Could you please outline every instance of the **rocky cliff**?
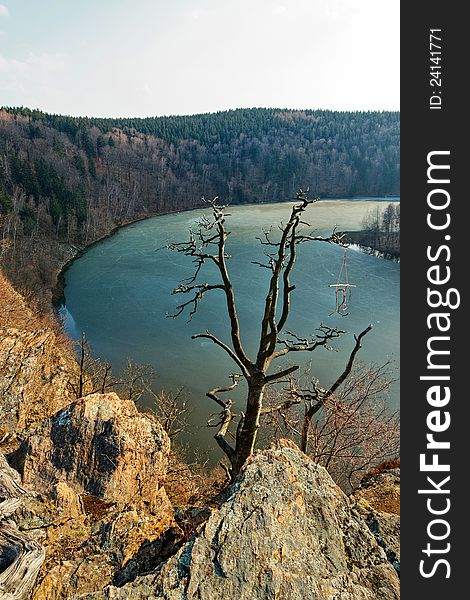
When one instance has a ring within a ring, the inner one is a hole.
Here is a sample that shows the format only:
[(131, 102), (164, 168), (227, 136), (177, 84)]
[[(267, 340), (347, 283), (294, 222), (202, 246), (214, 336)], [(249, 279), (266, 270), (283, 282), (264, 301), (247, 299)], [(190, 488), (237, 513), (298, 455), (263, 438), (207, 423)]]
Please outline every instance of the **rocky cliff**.
[[(169, 439), (157, 421), (138, 412), (133, 403), (111, 394), (93, 394), (75, 402), (26, 432), (19, 448), (8, 455), (9, 462), (19, 471), (14, 471), (3, 462), (9, 473), (13, 472), (21, 483), (21, 493), (16, 494), (17, 506), (8, 513), (18, 532), (29, 532), (29, 541), (46, 549), (33, 596), (36, 600), (68, 598), (76, 594), (100, 590), (125, 570), (120, 576), (123, 580), (132, 573), (138, 574), (140, 565), (128, 565), (136, 554), (142, 554), (141, 548), (158, 540), (157, 547), (164, 553), (163, 540), (176, 542), (182, 536), (163, 486), (169, 449)], [(13, 583), (3, 588), (14, 597), (24, 598), (28, 595), (15, 595)], [(157, 554), (152, 567), (159, 563)], [(3, 537), (6, 531), (4, 526), (0, 531)]]
[(137, 599), (164, 598), (168, 600), (233, 598), (240, 599), (339, 599), (390, 600), (398, 598), (398, 529), (397, 502), (399, 471), (375, 474), (350, 498), (346, 497), (323, 468), (314, 463), (289, 442), (280, 442), (250, 458), (234, 485), (198, 511), (170, 505), (165, 489), (170, 442), (156, 418), (138, 412), (134, 404), (111, 393), (75, 398), (69, 384), (77, 368), (70, 350), (56, 333), (34, 313), (2, 277), (0, 294), (0, 407), (3, 429), (0, 439), (0, 600)]
[(248, 462), (239, 478), (229, 491), (228, 497), (199, 530), (176, 554), (152, 573), (138, 578), (121, 588), (109, 586), (102, 592), (81, 597), (89, 600), (163, 598), (173, 600), (196, 598), (211, 600), (234, 598), (241, 600), (282, 599), (298, 600), (309, 599), (395, 599), (399, 597), (398, 578), (386, 555), (354, 506), (333, 482), (325, 469), (315, 464), (291, 443), (282, 441), (270, 449), (258, 453)]
[[(122, 580), (140, 572), (140, 563), (155, 566), (168, 551), (165, 547), (181, 538), (182, 534), (163, 486), (170, 447), (168, 436), (155, 418), (138, 412), (133, 402), (123, 400), (115, 394), (93, 394), (77, 400), (73, 384), (77, 381), (78, 369), (71, 347), (58, 331), (32, 309), (0, 273), (0, 514), (0, 598), (23, 598), (50, 599), (69, 598), (72, 594), (98, 591), (118, 577)], [(140, 548), (146, 545), (153, 547), (147, 554), (157, 555), (153, 563)], [(143, 557), (137, 565), (130, 561), (136, 554)]]
[(76, 378), (78, 370), (70, 344), (28, 305), (20, 294), (14, 290), (0, 270), (0, 437), (15, 434), (51, 415), (72, 401), (75, 395), (68, 384)]

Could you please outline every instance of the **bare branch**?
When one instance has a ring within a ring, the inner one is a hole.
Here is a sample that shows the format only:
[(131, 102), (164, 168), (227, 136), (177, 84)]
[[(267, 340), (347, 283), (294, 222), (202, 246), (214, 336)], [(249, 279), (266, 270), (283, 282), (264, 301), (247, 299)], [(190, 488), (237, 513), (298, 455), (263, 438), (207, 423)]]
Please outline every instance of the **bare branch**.
[[(189, 241), (180, 243), (168, 243), (168, 248), (192, 257), (196, 266), (195, 273), (172, 293), (183, 293), (194, 292), (193, 298), (178, 306), (174, 315), (169, 316), (178, 317), (188, 306), (192, 306), (190, 313), (190, 318), (194, 315), (206, 291), (220, 289), (225, 292), (228, 315), (230, 322), (233, 351), (237, 358), (237, 364), (241, 363), (247, 373), (254, 367), (243, 348), (240, 336), (240, 331), (232, 284), (227, 269), (226, 262), (231, 256), (225, 252), (226, 239), (230, 233), (225, 227), (225, 220), (229, 215), (225, 213), (226, 206), (219, 204), (217, 196), (211, 200), (202, 199), (212, 208), (212, 218), (204, 216), (199, 220), (197, 233), (191, 231)], [(210, 259), (217, 267), (222, 280), (221, 284), (196, 284), (195, 282), (205, 261)], [(214, 253), (207, 251), (208, 246), (216, 246)]]
[(217, 264), (223, 281), (227, 307), (230, 323), (231, 335), (234, 351), (240, 361), (244, 366), (247, 371), (251, 371), (253, 365), (246, 355), (241, 342), (239, 322), (235, 302), (235, 298), (231, 281), (227, 269), (225, 261), (225, 242), (227, 235), (224, 226), (223, 213), (218, 222), (217, 226), (219, 233), (219, 247), (218, 260)]
[[(296, 249), (295, 236), (293, 235), (290, 242), (290, 255), (288, 263), (283, 274), (283, 303), (282, 312), (277, 329), (278, 333), (283, 329), (286, 323), (290, 309), (290, 294), (295, 288), (295, 286), (290, 284), (290, 274), (295, 263), (296, 257)], [(274, 339), (274, 345), (273, 350), (274, 350), (276, 339)]]
[(334, 328), (321, 324), (317, 331), (319, 332), (315, 336), (309, 339), (307, 338), (301, 338), (292, 332), (288, 332), (286, 333), (294, 339), (279, 340), (278, 338), (277, 343), (285, 346), (285, 348), (277, 351), (272, 354), (271, 361), (292, 352), (306, 351), (311, 352), (319, 347), (323, 347), (329, 350), (334, 350), (329, 344), (331, 340), (339, 337), (345, 333), (346, 331)]
[(300, 398), (292, 398), (294, 399), (287, 400), (281, 403), (275, 405), (271, 405), (262, 409), (260, 415), (264, 415), (279, 411), (283, 411), (287, 410), (293, 406), (298, 405), (302, 402)]
[(224, 401), (218, 397), (218, 393), (225, 393), (234, 389), (238, 384), (240, 379), (240, 375), (235, 373), (230, 375), (230, 378), (233, 384), (226, 386), (222, 386), (216, 387), (207, 392), (206, 396), (218, 403), (222, 408), (226, 409), (229, 403), (231, 407), (232, 401), (230, 400)]
[(342, 247), (347, 247), (350, 245), (344, 241), (346, 237), (346, 233), (337, 233), (336, 230), (336, 226), (335, 226), (331, 235), (327, 237), (310, 235), (306, 234), (300, 234), (295, 237), (296, 244), (304, 243), (308, 241), (318, 241), (340, 245)]
[(372, 325), (369, 325), (359, 336), (355, 336), (356, 343), (351, 353), (348, 361), (344, 370), (341, 374), (328, 390), (320, 395), (318, 401), (315, 405), (311, 405), (305, 412), (301, 445), (301, 449), (306, 452), (308, 448), (308, 440), (310, 425), (313, 417), (320, 409), (332, 396), (339, 386), (343, 383), (350, 373), (357, 353), (362, 346), (361, 345), (362, 338), (372, 329)]
[[(269, 255), (272, 261), (272, 273), (268, 293), (265, 300), (265, 308), (261, 328), (260, 342), (257, 359), (257, 366), (262, 367), (271, 362), (271, 356), (276, 346), (278, 333), (286, 322), (289, 308), (288, 303), (289, 295), (294, 288), (289, 284), (289, 275), (295, 261), (296, 231), (300, 221), (300, 216), (306, 209), (308, 205), (318, 200), (307, 200), (307, 193), (300, 189), (296, 198), (302, 202), (293, 206), (287, 225), (280, 227), (281, 237), (279, 243), (274, 243), (269, 239), (269, 234), (265, 232), (266, 242), (262, 242), (263, 244), (277, 247), (277, 253)], [(276, 315), (279, 290), (279, 280), (282, 270), (285, 271), (283, 280), (284, 286), (284, 305), (280, 321), (281, 327), (276, 324)]]
[(285, 369), (270, 375), (266, 376), (265, 381), (266, 384), (268, 384), (288, 376), (292, 374), (294, 372), (299, 369), (299, 365), (294, 365)]
[(361, 347), (362, 347), (361, 342), (363, 338), (372, 328), (372, 323), (366, 329), (359, 334), (359, 336), (354, 336), (356, 341), (355, 345), (350, 355), (347, 365), (342, 373), (333, 384), (329, 389), (326, 394), (326, 398), (330, 397), (336, 390), (346, 379), (350, 373), (356, 356)]
[(250, 373), (244, 364), (230, 347), (208, 331), (205, 333), (200, 333), (192, 335), (191, 339), (205, 338), (211, 340), (215, 344), (222, 348), (239, 367), (242, 371), (244, 377), (248, 380), (250, 377)]
[(199, 302), (203, 299), (206, 292), (211, 290), (220, 289), (224, 290), (224, 286), (220, 284), (212, 284), (203, 283), (205, 284), (191, 285), (181, 285), (173, 290), (172, 295), (182, 293), (184, 294), (194, 292), (193, 298), (177, 306), (175, 314), (167, 315), (167, 317), (175, 318), (179, 316), (189, 304), (194, 306), (189, 313), (189, 322), (195, 314), (196, 314)]
[(190, 411), (184, 396), (184, 388), (180, 388), (173, 394), (162, 390), (157, 394), (150, 385), (146, 384), (144, 387), (147, 394), (153, 398), (155, 406), (150, 409), (155, 415), (170, 439), (189, 428), (190, 425), (187, 416)]
[(274, 271), (274, 262), (272, 258), (269, 263), (270, 264), (265, 264), (258, 261), (252, 261), (252, 264), (265, 268), (271, 271)]
[(230, 376), (232, 383), (226, 386), (221, 386), (211, 389), (206, 395), (222, 407), (222, 411), (220, 415), (221, 419), (218, 425), (219, 429), (214, 437), (219, 446), (224, 452), (232, 463), (234, 462), (236, 455), (235, 449), (227, 442), (226, 437), (231, 422), (236, 415), (231, 409), (233, 402), (231, 399), (223, 400), (219, 397), (219, 394), (228, 392), (234, 389), (238, 384), (240, 379), (240, 375), (235, 373)]
[(280, 243), (278, 242), (273, 242), (270, 237), (270, 236), (272, 232), (272, 227), (268, 228), (270, 229), (264, 230), (263, 229), (264, 242), (261, 237), (257, 236), (256, 235), (256, 239), (261, 243), (259, 244), (266, 246), (279, 247)]
[(231, 404), (224, 409), (223, 414), (223, 418), (219, 430), (215, 435), (214, 438), (222, 450), (227, 456), (231, 462), (235, 459), (236, 452), (234, 448), (227, 442), (226, 437), (228, 430), (230, 424), (234, 416), (230, 409)]

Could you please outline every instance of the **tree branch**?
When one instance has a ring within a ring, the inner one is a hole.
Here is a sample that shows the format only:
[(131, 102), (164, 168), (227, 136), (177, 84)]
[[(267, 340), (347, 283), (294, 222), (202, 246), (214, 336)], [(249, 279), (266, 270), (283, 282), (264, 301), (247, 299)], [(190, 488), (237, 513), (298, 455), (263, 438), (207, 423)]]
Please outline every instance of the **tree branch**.
[(283, 304), (281, 316), (277, 328), (279, 333), (282, 330), (286, 323), (289, 314), (290, 306), (290, 294), (296, 287), (290, 285), (290, 274), (296, 259), (296, 251), (295, 236), (292, 236), (290, 244), (290, 255), (288, 263), (283, 275)]
[(219, 393), (224, 393), (232, 390), (237, 386), (241, 375), (234, 373), (230, 375), (230, 379), (232, 380), (232, 384), (227, 386), (220, 386), (212, 389), (207, 392), (206, 396), (218, 403), (221, 407), (225, 409), (229, 403), (232, 404), (231, 400), (224, 401), (220, 398), (218, 396)]
[[(233, 352), (237, 357), (237, 364), (242, 364), (246, 373), (250, 372), (253, 366), (246, 354), (241, 343), (239, 323), (235, 303), (235, 299), (232, 285), (225, 261), (231, 258), (225, 251), (225, 243), (230, 232), (226, 231), (225, 224), (225, 218), (230, 215), (225, 213), (226, 205), (218, 205), (218, 196), (209, 201), (203, 200), (212, 208), (212, 218), (204, 216), (199, 220), (197, 233), (190, 231), (190, 238), (187, 242), (177, 243), (168, 243), (168, 248), (192, 257), (196, 266), (195, 272), (186, 282), (175, 289), (173, 293), (188, 293), (194, 290), (194, 297), (178, 306), (174, 315), (169, 315), (174, 318), (180, 315), (188, 306), (192, 305), (190, 319), (194, 315), (205, 292), (214, 289), (221, 289), (225, 292), (228, 315), (230, 321)], [(221, 284), (195, 284), (196, 279), (202, 267), (206, 260), (212, 260), (217, 267), (222, 280)], [(217, 246), (217, 252), (211, 253), (206, 251), (208, 246)]]
[[(277, 252), (270, 255), (272, 262), (272, 273), (268, 293), (265, 300), (265, 308), (261, 328), (260, 342), (257, 359), (257, 367), (262, 368), (266, 360), (275, 349), (279, 328), (276, 322), (276, 314), (279, 291), (279, 281), (280, 275), (283, 270), (287, 271), (287, 288), (284, 276), (284, 306), (281, 321), (284, 327), (289, 309), (285, 302), (292, 290), (287, 291), (289, 287), (289, 275), (295, 261), (296, 230), (300, 222), (300, 215), (306, 210), (307, 206), (319, 200), (307, 200), (307, 193), (300, 189), (296, 198), (302, 202), (293, 206), (287, 225), (281, 227), (281, 238), (278, 243), (274, 243), (269, 239), (269, 235), (265, 232), (266, 244), (277, 247)], [(290, 255), (286, 268), (287, 248), (289, 248)]]
[(208, 331), (205, 333), (200, 333), (192, 335), (191, 339), (205, 338), (210, 340), (225, 351), (235, 363), (239, 366), (242, 371), (244, 377), (248, 380), (250, 377), (250, 373), (242, 362), (235, 353), (230, 347)]
[(373, 328), (371, 323), (366, 329), (359, 334), (359, 336), (354, 336), (356, 342), (354, 347), (350, 355), (347, 365), (342, 373), (332, 385), (326, 393), (325, 400), (332, 396), (336, 390), (346, 379), (350, 373), (354, 363), (355, 358), (358, 352), (362, 346), (361, 344), (362, 338)]
[(276, 373), (266, 376), (265, 380), (266, 384), (268, 384), (283, 378), (291, 374), (300, 368), (299, 367), (298, 365), (294, 365)]
[(334, 349), (329, 345), (329, 341), (339, 337), (345, 333), (345, 331), (336, 328), (332, 328), (323, 324), (317, 329), (318, 333), (312, 339), (302, 338), (291, 332), (286, 332), (294, 339), (290, 340), (277, 340), (277, 344), (282, 344), (286, 347), (273, 353), (270, 359), (270, 362), (291, 352), (307, 351), (310, 352), (314, 351), (317, 347), (324, 347), (329, 350)]
[(205, 284), (181, 285), (173, 290), (172, 295), (183, 293), (184, 294), (189, 293), (194, 291), (194, 296), (189, 300), (181, 304), (176, 307), (176, 312), (167, 316), (172, 318), (176, 318), (183, 312), (185, 308), (192, 304), (193, 306), (190, 312), (188, 322), (196, 314), (199, 302), (202, 300), (206, 292), (211, 290), (220, 289), (224, 290), (224, 286), (221, 284), (213, 284), (203, 283)]
[(232, 390), (239, 384), (240, 375), (235, 373), (230, 376), (232, 383), (231, 385), (217, 387), (210, 390), (206, 395), (222, 407), (221, 418), (219, 425), (219, 429), (214, 438), (222, 450), (227, 456), (232, 464), (233, 464), (236, 458), (236, 450), (226, 441), (226, 436), (231, 422), (236, 415), (231, 409), (233, 402), (230, 398), (226, 401), (222, 400), (219, 396), (220, 393), (224, 393)]
[(288, 409), (295, 405), (301, 404), (301, 398), (294, 398), (283, 402), (276, 405), (269, 406), (262, 409), (260, 415), (272, 414), (271, 413)]
[(308, 447), (308, 434), (312, 418), (320, 409), (332, 396), (339, 386), (343, 383), (350, 373), (357, 353), (361, 347), (362, 338), (372, 329), (372, 325), (369, 325), (366, 329), (357, 336), (354, 336), (356, 341), (355, 345), (351, 353), (348, 361), (344, 370), (337, 379), (327, 391), (319, 388), (318, 401), (310, 406), (305, 412), (301, 444), (301, 448), (303, 452), (306, 452)]
[(303, 243), (309, 241), (320, 241), (328, 243), (333, 243), (339, 245), (343, 247), (348, 247), (349, 243), (343, 242), (347, 235), (344, 233), (336, 233), (336, 225), (333, 230), (331, 235), (327, 237), (310, 235), (306, 234), (300, 234), (295, 237), (295, 242), (298, 244)]
[(227, 269), (225, 259), (225, 241), (228, 234), (225, 230), (223, 212), (221, 209), (220, 215), (217, 211), (219, 207), (214, 207), (214, 218), (217, 219), (217, 227), (219, 234), (219, 245), (218, 260), (217, 264), (223, 281), (226, 298), (227, 309), (229, 317), (231, 329), (231, 335), (234, 351), (240, 362), (244, 365), (245, 369), (250, 372), (253, 367), (251, 362), (246, 355), (241, 342), (239, 323), (235, 303), (235, 298), (231, 281)]
[(227, 432), (230, 424), (235, 415), (230, 411), (231, 402), (223, 411), (223, 417), (218, 431), (214, 437), (219, 446), (229, 459), (231, 463), (234, 461), (236, 454), (235, 449), (227, 442), (226, 437)]

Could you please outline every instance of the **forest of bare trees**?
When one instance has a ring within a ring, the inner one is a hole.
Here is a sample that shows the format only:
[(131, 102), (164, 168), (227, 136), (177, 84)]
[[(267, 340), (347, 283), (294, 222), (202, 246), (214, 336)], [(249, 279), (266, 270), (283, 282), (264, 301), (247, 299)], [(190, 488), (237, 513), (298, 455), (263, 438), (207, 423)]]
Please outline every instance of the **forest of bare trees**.
[(109, 233), (115, 226), (148, 215), (199, 207), (202, 190), (209, 197), (219, 193), (231, 203), (280, 201), (289, 199), (302, 181), (309, 181), (320, 197), (380, 196), (397, 195), (399, 188), (399, 114), (387, 112), (339, 113), (331, 111), (302, 111), (267, 109), (245, 109), (205, 115), (140, 119), (93, 119), (58, 116), (20, 108), (0, 110), (0, 251), (2, 264), (17, 286), (34, 290), (51, 289), (55, 282), (56, 262), (63, 264), (70, 255), (70, 246), (82, 247)]
[(376, 252), (389, 259), (399, 260), (400, 254), (400, 203), (395, 202), (384, 205), (382, 209), (377, 206), (373, 209), (364, 217), (361, 230), (357, 232), (348, 232), (347, 237), (350, 242), (356, 243), (363, 247), (370, 252)]

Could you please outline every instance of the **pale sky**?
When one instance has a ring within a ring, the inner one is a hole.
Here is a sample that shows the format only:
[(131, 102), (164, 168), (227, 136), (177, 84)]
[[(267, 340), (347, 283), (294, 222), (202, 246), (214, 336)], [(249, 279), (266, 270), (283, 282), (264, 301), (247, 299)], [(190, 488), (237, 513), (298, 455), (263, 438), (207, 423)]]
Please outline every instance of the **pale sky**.
[(96, 116), (149, 116), (169, 114), (190, 114), (242, 107), (268, 107), (346, 110), (399, 110), (399, 0), (0, 0), (0, 106), (26, 106), (54, 113)]

